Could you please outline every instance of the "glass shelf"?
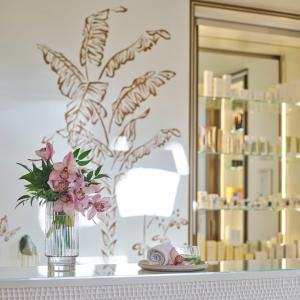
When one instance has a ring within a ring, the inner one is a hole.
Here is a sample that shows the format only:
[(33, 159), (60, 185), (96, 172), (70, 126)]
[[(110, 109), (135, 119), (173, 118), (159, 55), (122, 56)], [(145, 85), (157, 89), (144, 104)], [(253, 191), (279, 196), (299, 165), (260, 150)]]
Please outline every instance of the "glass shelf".
[(300, 108), (300, 101), (292, 101), (288, 102), (284, 101), (266, 100), (254, 99), (244, 99), (228, 97), (217, 97), (199, 96), (199, 104), (203, 105), (209, 109), (220, 110), (223, 104), (223, 108), (233, 110), (245, 110), (243, 111), (252, 110), (260, 110), (277, 113), (281, 113), (281, 104), (287, 104), (287, 112), (295, 108)]
[(285, 156), (274, 154), (258, 154), (238, 153), (224, 153), (218, 152), (202, 151), (198, 151), (198, 155), (204, 155), (219, 156), (223, 155), (229, 157), (240, 157), (240, 158), (245, 156), (248, 157), (253, 157), (261, 159), (271, 160), (275, 158), (280, 159), (281, 159), (284, 157), (288, 160), (300, 160), (300, 154), (288, 154)]
[(284, 211), (282, 210), (289, 211), (295, 211), (300, 212), (300, 207), (284, 207), (280, 208), (264, 207), (259, 208), (251, 207), (247, 208), (247, 207), (231, 207), (227, 208), (197, 208), (198, 211), (262, 211), (267, 212), (265, 211), (277, 212)]

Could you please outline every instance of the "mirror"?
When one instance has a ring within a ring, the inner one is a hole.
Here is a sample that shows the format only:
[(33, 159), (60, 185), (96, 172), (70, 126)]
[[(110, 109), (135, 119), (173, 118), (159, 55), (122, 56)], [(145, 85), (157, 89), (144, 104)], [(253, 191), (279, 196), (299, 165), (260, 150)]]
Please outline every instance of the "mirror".
[(294, 183), (300, 171), (299, 156), (299, 130), (296, 126), (296, 118), (300, 116), (299, 102), (300, 94), (300, 72), (297, 67), (300, 61), (300, 30), (299, 21), (287, 18), (283, 19), (270, 12), (267, 17), (250, 9), (223, 5), (202, 3), (195, 0), (194, 12), (195, 16), (192, 33), (192, 70), (192, 86), (191, 122), (195, 138), (194, 142), (195, 156), (190, 159), (196, 163), (189, 187), (196, 186), (191, 199), (194, 203), (191, 208), (193, 241), (199, 244), (207, 260), (279, 258), (283, 255), (287, 257), (297, 257), (300, 235), (298, 224), (300, 203), (299, 188)]

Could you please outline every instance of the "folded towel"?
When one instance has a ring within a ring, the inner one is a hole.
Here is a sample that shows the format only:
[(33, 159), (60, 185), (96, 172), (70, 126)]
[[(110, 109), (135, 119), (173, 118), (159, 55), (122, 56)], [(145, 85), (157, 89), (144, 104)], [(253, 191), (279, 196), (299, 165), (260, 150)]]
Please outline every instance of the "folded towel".
[(147, 253), (147, 257), (148, 261), (152, 264), (161, 265), (161, 266), (169, 264), (175, 264), (175, 265), (183, 262), (183, 257), (177, 253), (177, 252), (171, 243), (167, 242), (169, 243), (165, 243), (158, 245), (154, 246), (154, 247), (149, 249)]
[(147, 258), (150, 263), (163, 266), (163, 265), (167, 265), (169, 261), (169, 254), (173, 246), (169, 243), (162, 243), (164, 244), (157, 245), (152, 248), (149, 249), (147, 253)]

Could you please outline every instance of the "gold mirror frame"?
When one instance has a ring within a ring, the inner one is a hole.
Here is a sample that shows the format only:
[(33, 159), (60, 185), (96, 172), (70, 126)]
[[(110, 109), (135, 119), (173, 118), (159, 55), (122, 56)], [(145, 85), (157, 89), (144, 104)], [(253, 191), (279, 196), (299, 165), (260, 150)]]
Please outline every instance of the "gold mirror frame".
[(296, 14), (290, 13), (251, 7), (229, 4), (219, 3), (201, 0), (190, 0), (190, 18), (189, 27), (190, 33), (189, 70), (189, 164), (190, 168), (189, 183), (189, 213), (188, 215), (189, 219), (188, 240), (189, 244), (196, 245), (197, 241), (196, 230), (197, 226), (196, 221), (196, 215), (193, 207), (197, 197), (197, 192), (195, 186), (197, 186), (197, 168), (198, 170), (197, 161), (197, 150), (198, 130), (197, 125), (198, 115), (197, 90), (198, 76), (197, 68), (198, 64), (198, 57), (197, 53), (198, 49), (198, 39), (197, 37), (198, 33), (196, 19), (197, 21), (196, 13), (196, 9), (200, 7), (213, 8), (226, 10), (245, 13), (251, 13), (268, 16), (279, 17), (300, 21), (300, 14)]

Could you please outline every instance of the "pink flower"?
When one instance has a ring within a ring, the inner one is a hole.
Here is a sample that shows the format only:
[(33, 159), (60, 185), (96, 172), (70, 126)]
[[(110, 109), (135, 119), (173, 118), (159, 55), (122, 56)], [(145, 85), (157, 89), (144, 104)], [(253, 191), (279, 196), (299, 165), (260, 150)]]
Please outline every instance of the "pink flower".
[(75, 198), (75, 209), (79, 212), (81, 212), (84, 216), (85, 214), (85, 212), (89, 205), (90, 198), (87, 193), (86, 195), (84, 181), (76, 181), (75, 185), (73, 189), (73, 193)]
[[(50, 187), (54, 192), (58, 192), (61, 193), (67, 191), (67, 190), (69, 186), (69, 182), (65, 180), (48, 180), (48, 182), (47, 182)], [(52, 174), (50, 174), (49, 179), (51, 175)]]
[(54, 208), (53, 208), (55, 212), (63, 212), (69, 215), (73, 215), (75, 207), (75, 199), (74, 194), (70, 191), (66, 193), (60, 195), (60, 197), (54, 204)]
[(91, 184), (91, 185), (85, 187), (84, 189), (86, 194), (90, 195), (100, 193), (103, 189), (103, 187), (100, 187), (100, 185)]
[(78, 174), (77, 176), (78, 170), (77, 166), (76, 161), (75, 161), (71, 152), (69, 152), (64, 158), (62, 163), (56, 163), (53, 165), (53, 169), (49, 177), (48, 184), (53, 191), (61, 192), (61, 186), (65, 184), (65, 182), (73, 183), (77, 178), (78, 180)]
[(48, 142), (46, 145), (46, 147), (42, 148), (39, 150), (35, 151), (36, 155), (40, 157), (44, 160), (51, 160), (55, 152), (54, 151), (53, 145), (52, 144)]
[(103, 198), (99, 195), (101, 194), (97, 194), (93, 196), (90, 201), (90, 207), (88, 210), (87, 214), (87, 218), (88, 220), (92, 219), (97, 215), (98, 218), (102, 220), (106, 217), (107, 214), (106, 213), (108, 209), (112, 206), (109, 198)]

